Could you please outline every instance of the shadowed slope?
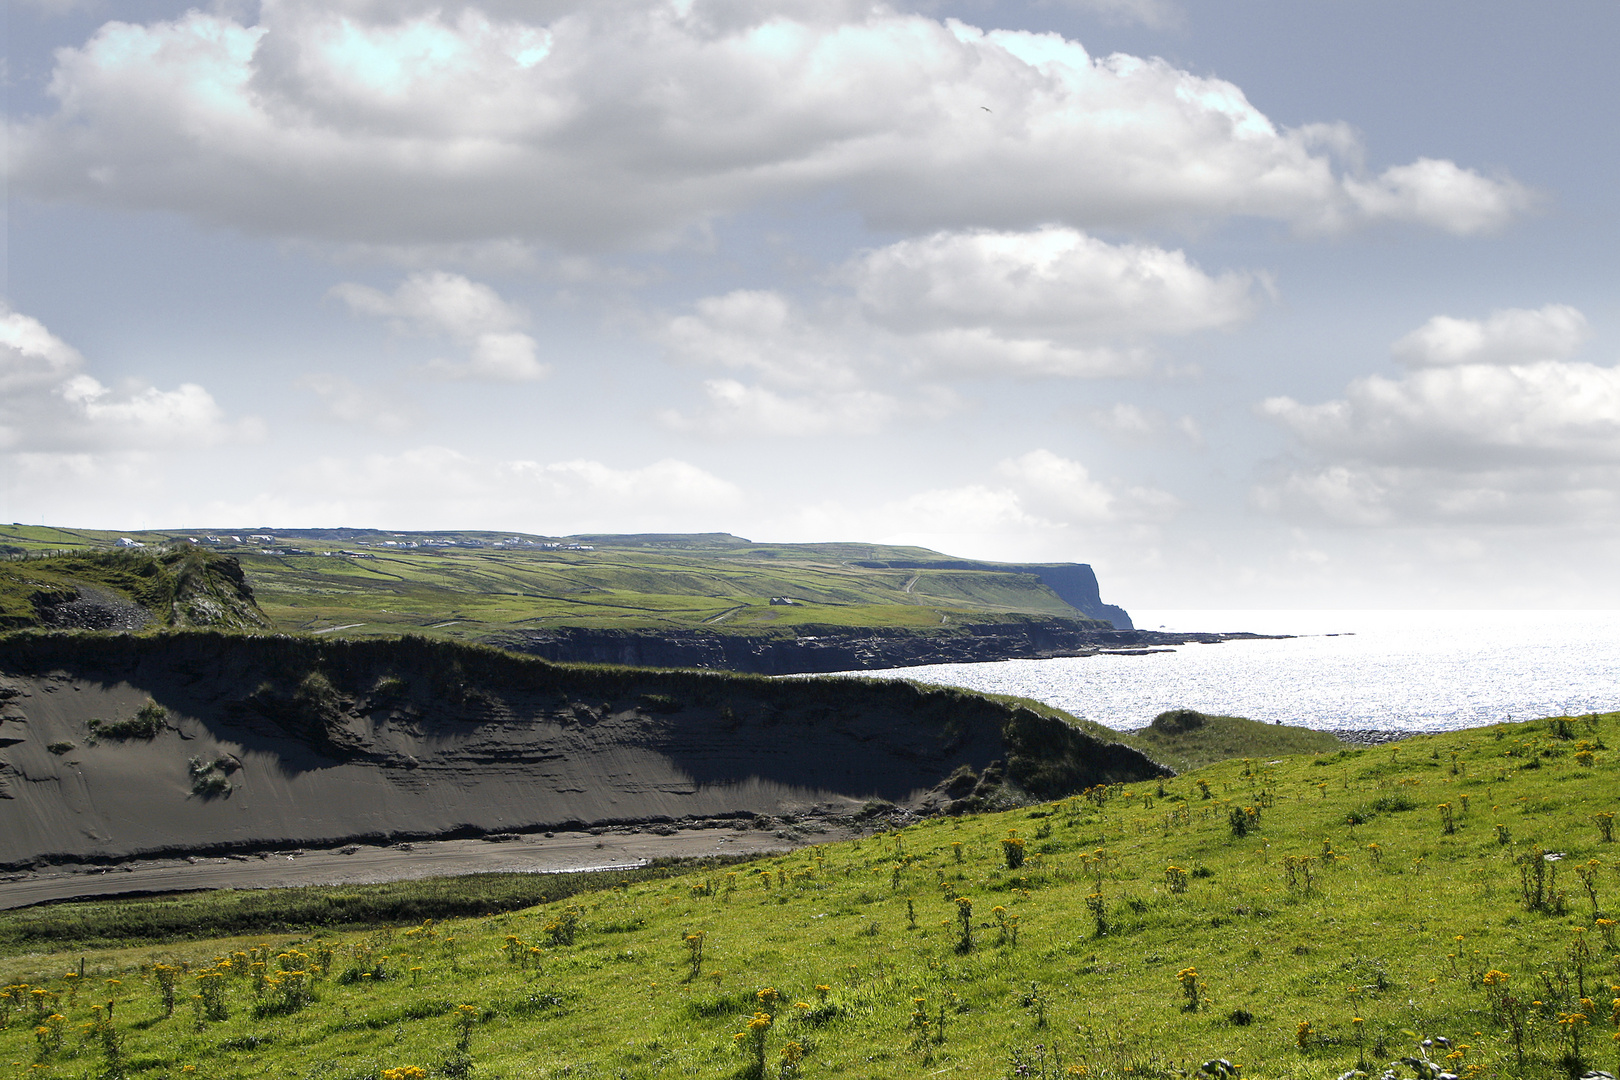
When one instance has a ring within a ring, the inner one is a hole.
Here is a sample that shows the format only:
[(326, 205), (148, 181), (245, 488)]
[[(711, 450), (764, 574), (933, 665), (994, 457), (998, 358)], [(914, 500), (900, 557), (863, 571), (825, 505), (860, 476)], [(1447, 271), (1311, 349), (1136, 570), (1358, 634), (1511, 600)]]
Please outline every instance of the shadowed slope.
[(785, 681), (712, 673), (562, 666), (489, 649), (418, 639), (333, 640), (184, 633), (152, 637), (20, 634), (0, 642), (0, 865), (47, 859), (112, 859), (159, 852), (247, 849), (359, 839), (462, 835), (600, 823), (798, 812), (855, 813), (871, 798), (940, 809), (983, 805), (995, 792), (962, 776), (1008, 778), (1011, 792), (1054, 797), (1103, 781), (1146, 779), (1166, 771), (1135, 750), (1107, 742), (1054, 716), (953, 690), (854, 680)]

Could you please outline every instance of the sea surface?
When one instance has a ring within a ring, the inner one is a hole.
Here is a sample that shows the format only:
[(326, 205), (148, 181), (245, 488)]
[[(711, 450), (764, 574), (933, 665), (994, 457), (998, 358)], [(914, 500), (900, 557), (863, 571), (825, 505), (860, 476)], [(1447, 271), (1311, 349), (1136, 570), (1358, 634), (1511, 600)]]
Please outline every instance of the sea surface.
[(1032, 698), (1122, 731), (1144, 727), (1161, 711), (1181, 707), (1329, 730), (1421, 731), (1462, 728), (1503, 721), (1620, 709), (1620, 610), (1143, 610), (1131, 612), (1138, 629), (1291, 634), (1287, 639), (1183, 645), (1163, 653), (938, 665), (849, 674), (904, 678)]

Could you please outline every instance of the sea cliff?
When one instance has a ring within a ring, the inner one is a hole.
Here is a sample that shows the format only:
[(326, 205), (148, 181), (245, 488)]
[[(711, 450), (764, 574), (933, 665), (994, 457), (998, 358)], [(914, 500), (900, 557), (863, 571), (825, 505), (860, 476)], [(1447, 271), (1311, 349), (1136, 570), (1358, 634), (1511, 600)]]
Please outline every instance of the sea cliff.
[(696, 629), (659, 631), (601, 630), (565, 627), (502, 634), (491, 640), (502, 647), (556, 661), (619, 664), (633, 666), (715, 669), (770, 675), (830, 673), (940, 664), (1095, 655), (1104, 652), (1130, 652), (1197, 641), (1206, 643), (1262, 637), (1254, 634), (1181, 633), (1099, 629), (1093, 623), (1053, 620), (982, 624), (932, 630), (809, 626), (787, 634), (728, 634)]

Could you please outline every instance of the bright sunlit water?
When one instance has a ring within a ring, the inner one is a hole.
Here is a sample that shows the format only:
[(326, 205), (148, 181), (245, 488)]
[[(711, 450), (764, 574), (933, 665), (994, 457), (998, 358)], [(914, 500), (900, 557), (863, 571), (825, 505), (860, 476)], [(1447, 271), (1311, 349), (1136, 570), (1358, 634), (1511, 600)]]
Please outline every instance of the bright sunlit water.
[(1374, 611), (1147, 610), (1131, 612), (1139, 629), (1294, 634), (1292, 639), (1181, 645), (1166, 653), (937, 665), (865, 673), (1030, 697), (1120, 730), (1144, 727), (1160, 712), (1179, 707), (1326, 729), (1428, 730), (1467, 727), (1507, 720), (1620, 709), (1620, 611)]

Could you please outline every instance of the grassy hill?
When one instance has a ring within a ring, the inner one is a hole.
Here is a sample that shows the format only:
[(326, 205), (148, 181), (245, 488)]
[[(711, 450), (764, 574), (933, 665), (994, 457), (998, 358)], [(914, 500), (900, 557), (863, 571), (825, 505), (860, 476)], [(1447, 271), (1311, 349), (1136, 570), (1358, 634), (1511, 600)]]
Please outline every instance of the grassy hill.
[(44, 626), (72, 629), (128, 629), (206, 626), (227, 629), (267, 629), (269, 621), (256, 605), (237, 560), (202, 548), (186, 546), (152, 552), (99, 548), (32, 554), (20, 551), (0, 560), (0, 630)]
[(1236, 758), (1272, 758), (1288, 754), (1326, 753), (1341, 749), (1345, 744), (1331, 733), (1303, 727), (1263, 723), (1239, 717), (1206, 715), (1189, 708), (1163, 712), (1145, 729), (1117, 734), (1118, 740), (1181, 772)]
[(791, 634), (804, 626), (932, 628), (1055, 619), (1106, 627), (1055, 592), (1047, 577), (1068, 596), (1103, 613), (1089, 568), (962, 563), (926, 549), (857, 544), (756, 545), (726, 534), (546, 537), (484, 532), (386, 533), (373, 530), (277, 530), (272, 533), (117, 533), (14, 525), (0, 528), (0, 552), (106, 551), (122, 541), (149, 545), (193, 542), (238, 560), (266, 617), (276, 629), (376, 637), (406, 632), (482, 641), (509, 631), (560, 627), (652, 631), (699, 628), (725, 634)]
[[(1326, 753), (1222, 762), (1167, 781), (1102, 787), (1069, 799), (999, 814), (935, 819), (887, 834), (748, 864), (628, 875), (584, 893), (565, 880), (531, 880), (533, 907), (510, 880), (200, 897), (45, 907), (0, 915), (0, 980), (12, 994), (0, 1054), (17, 1075), (397, 1078), (724, 1077), (1188, 1077), (1315, 1078), (1392, 1069), (1388, 1076), (1559, 1077), (1616, 1064), (1620, 850), (1613, 841), (1620, 714), (1496, 726)], [(207, 940), (148, 937), (114, 948), (74, 940), (155, 931), (180, 908), (235, 935)]]

